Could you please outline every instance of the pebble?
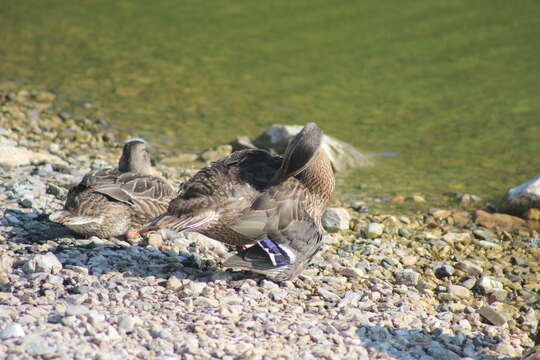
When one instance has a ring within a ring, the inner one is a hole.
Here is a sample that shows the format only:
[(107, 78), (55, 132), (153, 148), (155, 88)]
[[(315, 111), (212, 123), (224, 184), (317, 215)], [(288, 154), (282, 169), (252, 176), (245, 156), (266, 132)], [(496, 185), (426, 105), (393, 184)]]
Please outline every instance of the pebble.
[(48, 253), (35, 255), (33, 258), (26, 262), (23, 268), (27, 273), (43, 272), (55, 274), (59, 272), (62, 268), (62, 265), (55, 255), (49, 252)]
[(408, 286), (415, 286), (417, 285), (420, 278), (420, 274), (417, 272), (411, 269), (404, 269), (402, 270), (398, 270), (396, 273), (396, 279), (399, 284), (407, 285)]
[(401, 258), (401, 262), (403, 265), (404, 266), (411, 266), (416, 264), (418, 260), (419, 259), (415, 256), (408, 255)]
[(463, 286), (451, 284), (447, 286), (447, 290), (450, 295), (456, 296), (462, 298), (468, 298), (472, 296), (472, 295), (471, 291), (467, 288)]
[(18, 323), (12, 323), (1, 331), (0, 334), (0, 339), (5, 339), (17, 337), (23, 337), (25, 336), (25, 332), (22, 326)]
[(488, 293), (490, 290), (496, 288), (500, 289), (504, 288), (501, 282), (490, 278), (485, 276), (484, 276), (480, 278), (479, 278), (476, 284), (478, 288), (480, 288), (484, 293)]
[(474, 264), (468, 261), (461, 261), (456, 264), (456, 268), (470, 275), (474, 276), (478, 276), (482, 275), (483, 270), (482, 269), (479, 265)]
[(455, 271), (454, 267), (450, 265), (444, 264), (440, 264), (436, 266), (434, 270), (435, 274), (438, 278), (445, 278), (453, 275)]
[(484, 305), (486, 306), (482, 306), (478, 311), (478, 315), (479, 314), (489, 322), (494, 325), (498, 326), (503, 324), (506, 322), (505, 320), (495, 309), (488, 305)]
[(367, 237), (370, 239), (376, 238), (380, 237), (383, 233), (384, 229), (384, 225), (379, 223), (370, 223), (368, 226), (367, 233)]
[(323, 226), (326, 231), (330, 233), (334, 233), (345, 230), (349, 230), (350, 217), (351, 219), (349, 212), (344, 208), (328, 208), (323, 215), (321, 220)]

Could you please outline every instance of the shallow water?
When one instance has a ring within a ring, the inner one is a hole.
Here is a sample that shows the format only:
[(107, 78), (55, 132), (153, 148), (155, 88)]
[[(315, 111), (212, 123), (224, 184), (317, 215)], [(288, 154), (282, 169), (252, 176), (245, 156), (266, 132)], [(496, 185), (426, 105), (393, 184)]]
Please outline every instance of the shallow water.
[(540, 173), (540, 41), (540, 8), (535, 1), (508, 2), (488, 0), (469, 2), (464, 0), (399, 2), (395, 1), (332, 2), (322, 1), (203, 1), (69, 1), (39, 2), (24, 0), (3, 4), (0, 19), (0, 81), (9, 80), (43, 85), (59, 94), (75, 113), (81, 102), (93, 104), (99, 115), (134, 136), (143, 136), (168, 147), (186, 150), (199, 150), (225, 143), (240, 135), (255, 136), (272, 123), (301, 124), (314, 120), (330, 135), (350, 143), (366, 153), (396, 153), (400, 156), (374, 156), (375, 165), (340, 179), (340, 192), (374, 192), (384, 196), (422, 194), (433, 204), (443, 200), (446, 192), (469, 192), (493, 202), (500, 198), (505, 190)]

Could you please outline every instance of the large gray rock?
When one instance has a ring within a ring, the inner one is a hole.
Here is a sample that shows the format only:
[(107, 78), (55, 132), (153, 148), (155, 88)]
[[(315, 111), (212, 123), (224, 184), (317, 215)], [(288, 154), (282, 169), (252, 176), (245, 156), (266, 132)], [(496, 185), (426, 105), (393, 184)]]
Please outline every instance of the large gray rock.
[[(325, 135), (323, 139), (323, 147), (330, 159), (333, 165), (334, 171), (339, 172), (364, 166), (371, 165), (372, 163), (367, 156), (361, 153), (352, 146), (331, 137)], [(287, 147), (289, 140), (297, 134), (302, 128), (302, 126), (290, 125), (273, 125), (253, 140), (253, 144), (259, 148), (275, 152), (279, 154), (283, 154)]]
[(540, 175), (507, 191), (501, 203), (502, 211), (517, 215), (523, 215), (523, 213), (529, 209), (534, 208), (540, 209)]

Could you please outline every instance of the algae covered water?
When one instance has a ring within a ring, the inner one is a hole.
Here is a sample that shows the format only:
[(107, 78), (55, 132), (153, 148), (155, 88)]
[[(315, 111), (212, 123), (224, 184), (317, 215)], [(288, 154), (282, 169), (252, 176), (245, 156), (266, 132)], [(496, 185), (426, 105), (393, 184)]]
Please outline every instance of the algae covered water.
[(505, 190), (540, 173), (540, 41), (540, 6), (534, 1), (507, 2), (501, 1), (413, 1), (405, 3), (396, 1), (331, 2), (323, 1), (153, 1), (67, 1), (39, 2), (23, 0), (4, 4), (0, 16), (0, 81), (36, 82), (54, 91), (75, 111), (80, 102), (91, 104), (116, 127), (136, 136), (141, 135), (166, 147), (184, 150), (201, 150), (223, 144), (240, 135), (254, 136), (273, 123), (300, 124), (315, 120), (327, 134), (350, 143), (366, 153), (394, 153), (399, 156), (374, 156), (376, 164), (340, 179), (342, 192), (368, 191), (386, 196), (422, 194), (429, 200), (447, 192), (467, 192), (495, 202)]

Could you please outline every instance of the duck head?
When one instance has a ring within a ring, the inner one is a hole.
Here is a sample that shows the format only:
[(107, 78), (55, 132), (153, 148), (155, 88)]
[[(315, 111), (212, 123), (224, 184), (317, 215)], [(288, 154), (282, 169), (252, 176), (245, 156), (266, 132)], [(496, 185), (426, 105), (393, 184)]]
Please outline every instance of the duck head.
[(143, 174), (151, 174), (152, 170), (148, 147), (146, 142), (138, 138), (125, 141), (118, 167), (121, 172), (135, 172)]
[(283, 181), (289, 177), (297, 175), (310, 165), (310, 164), (322, 148), (323, 134), (322, 130), (314, 123), (307, 123), (302, 129), (289, 143), (284, 155), (284, 158), (281, 167), (276, 176), (276, 182)]

